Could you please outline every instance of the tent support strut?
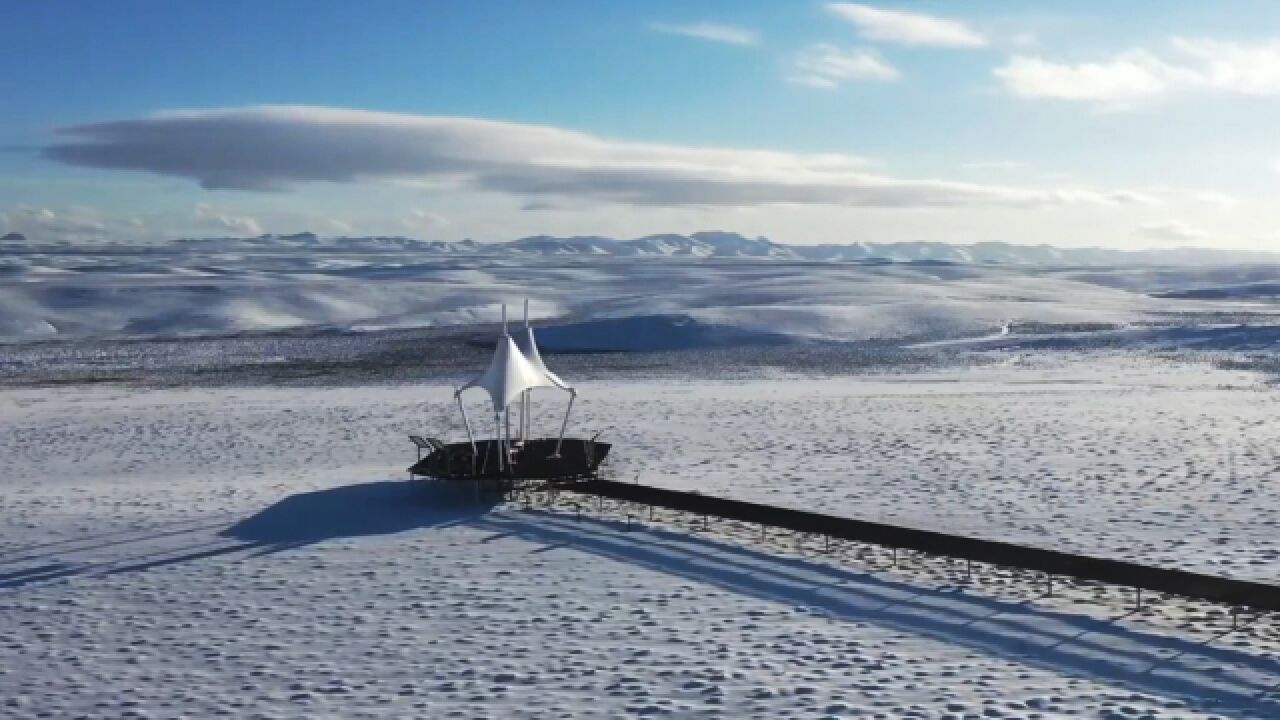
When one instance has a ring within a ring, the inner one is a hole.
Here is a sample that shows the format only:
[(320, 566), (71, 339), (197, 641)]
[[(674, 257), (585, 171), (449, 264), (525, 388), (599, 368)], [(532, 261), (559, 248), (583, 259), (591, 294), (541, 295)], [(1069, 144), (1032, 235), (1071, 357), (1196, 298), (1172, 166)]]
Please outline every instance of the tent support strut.
[(570, 398), (562, 424), (556, 447), (556, 451), (552, 457), (560, 457), (561, 450), (563, 441), (570, 415), (576, 396), (576, 390), (570, 390)]

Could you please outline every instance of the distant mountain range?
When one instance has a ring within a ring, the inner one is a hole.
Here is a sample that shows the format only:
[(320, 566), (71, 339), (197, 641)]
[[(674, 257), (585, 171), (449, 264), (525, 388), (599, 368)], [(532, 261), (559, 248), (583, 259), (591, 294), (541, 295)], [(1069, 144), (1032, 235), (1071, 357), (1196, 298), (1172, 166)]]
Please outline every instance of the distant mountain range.
[(136, 246), (112, 245), (79, 246), (57, 245), (34, 245), (15, 232), (0, 238), (0, 251), (175, 252), (275, 251), (291, 249), (324, 252), (415, 252), (444, 255), (498, 255), (552, 257), (607, 257), (756, 258), (806, 261), (919, 262), (970, 264), (1100, 266), (1165, 264), (1178, 265), (1247, 263), (1280, 263), (1280, 254), (1195, 248), (1181, 248), (1129, 251), (1101, 248), (1060, 248), (1047, 245), (1023, 245), (999, 242), (988, 242), (965, 245), (936, 242), (859, 243), (818, 245), (779, 244), (763, 237), (750, 238), (737, 233), (711, 231), (688, 235), (662, 234), (622, 240), (599, 236), (558, 237), (542, 235), (495, 243), (428, 241), (398, 236), (324, 237), (309, 232), (241, 238), (225, 237), (181, 239), (167, 245)]

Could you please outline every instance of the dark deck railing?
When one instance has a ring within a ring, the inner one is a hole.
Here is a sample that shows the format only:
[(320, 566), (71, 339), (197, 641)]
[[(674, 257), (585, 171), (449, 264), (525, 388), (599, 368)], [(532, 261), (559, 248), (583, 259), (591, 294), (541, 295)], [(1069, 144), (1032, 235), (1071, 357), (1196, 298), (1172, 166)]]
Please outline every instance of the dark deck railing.
[(973, 561), (1107, 583), (1262, 610), (1280, 610), (1280, 586), (1045, 549), (1035, 547), (885, 524), (650, 486), (603, 480), (592, 480), (562, 485), (562, 489), (613, 499), (796, 531)]

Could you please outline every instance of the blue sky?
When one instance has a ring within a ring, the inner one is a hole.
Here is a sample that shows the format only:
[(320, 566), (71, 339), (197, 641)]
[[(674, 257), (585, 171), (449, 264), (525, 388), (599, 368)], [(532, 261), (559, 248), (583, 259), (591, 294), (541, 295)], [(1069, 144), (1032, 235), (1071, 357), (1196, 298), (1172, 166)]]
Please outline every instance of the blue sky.
[(722, 228), (789, 242), (981, 240), (1129, 247), (1186, 245), (1279, 249), (1275, 203), (1280, 163), (1280, 5), (1269, 2), (739, 2), (255, 2), (177, 3), (150, 1), (8, 3), (0, 36), (11, 62), (1, 72), (0, 227), (40, 239), (161, 241), (175, 236), (298, 231), (491, 240), (541, 233), (634, 235)]

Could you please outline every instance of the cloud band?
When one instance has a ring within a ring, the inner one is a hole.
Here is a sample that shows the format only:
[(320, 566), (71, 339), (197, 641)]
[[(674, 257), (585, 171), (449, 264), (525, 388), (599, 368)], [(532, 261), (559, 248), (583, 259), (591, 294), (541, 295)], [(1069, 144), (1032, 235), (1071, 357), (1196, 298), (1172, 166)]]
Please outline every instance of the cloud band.
[(283, 190), (309, 182), (345, 183), (372, 179), (419, 178), (443, 185), (533, 198), (563, 196), (645, 206), (756, 206), (772, 204), (810, 204), (877, 207), (1032, 206), (1070, 202), (1126, 202), (1129, 194), (1081, 190), (1026, 189), (937, 180), (900, 179), (866, 172), (866, 161), (856, 156), (695, 147), (614, 141), (558, 128), (469, 118), (413, 115), (307, 106), (257, 106), (240, 108), (164, 113), (141, 118), (76, 126), (58, 131), (64, 140), (43, 149), (46, 158), (76, 166), (135, 171), (192, 179), (206, 188), (260, 191)]

